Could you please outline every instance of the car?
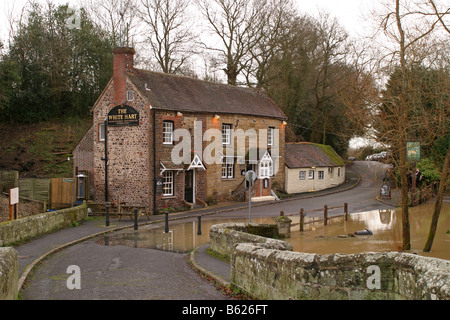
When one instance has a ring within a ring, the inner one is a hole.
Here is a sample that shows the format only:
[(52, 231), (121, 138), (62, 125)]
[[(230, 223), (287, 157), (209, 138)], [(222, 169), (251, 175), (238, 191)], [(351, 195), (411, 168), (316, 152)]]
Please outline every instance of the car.
[(357, 159), (354, 157), (349, 157), (348, 159), (351, 161), (355, 161)]
[(367, 161), (372, 161), (373, 160), (373, 156), (372, 155), (368, 155), (365, 159)]

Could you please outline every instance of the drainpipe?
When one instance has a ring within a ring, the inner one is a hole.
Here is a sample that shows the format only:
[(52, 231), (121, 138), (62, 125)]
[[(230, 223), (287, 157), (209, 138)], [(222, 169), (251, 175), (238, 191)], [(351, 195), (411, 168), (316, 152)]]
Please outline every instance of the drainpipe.
[(104, 152), (105, 170), (105, 202), (108, 202), (108, 157), (107, 146), (108, 136), (107, 131), (108, 133), (107, 126), (107, 121), (106, 119), (104, 123), (105, 133), (105, 148)]
[(153, 213), (155, 216), (156, 212), (156, 190), (157, 184), (156, 186), (157, 179), (156, 174), (157, 170), (156, 157), (156, 111), (157, 110), (153, 109), (153, 163), (154, 167), (153, 180)]

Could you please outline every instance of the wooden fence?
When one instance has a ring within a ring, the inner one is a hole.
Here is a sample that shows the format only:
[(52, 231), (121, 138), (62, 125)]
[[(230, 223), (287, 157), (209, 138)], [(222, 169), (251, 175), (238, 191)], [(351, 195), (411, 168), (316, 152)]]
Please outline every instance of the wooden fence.
[(74, 180), (69, 178), (57, 178), (51, 179), (50, 186), (50, 205), (52, 209), (57, 209), (67, 207), (74, 203), (76, 201), (75, 186)]
[(21, 197), (37, 201), (49, 203), (50, 199), (50, 179), (20, 179), (18, 185), (20, 192)]
[(70, 178), (38, 179), (19, 179), (19, 171), (0, 171), (0, 192), (7, 194), (9, 189), (19, 187), (19, 197), (24, 200), (38, 202), (43, 204), (46, 209), (60, 209), (66, 207), (70, 207), (76, 200), (76, 192), (74, 179)]
[[(323, 208), (313, 209), (306, 211), (305, 211), (302, 207), (298, 213), (287, 214), (286, 216), (292, 216), (299, 215), (300, 217), (300, 231), (304, 231), (304, 226), (305, 224), (314, 223), (321, 221), (323, 221), (324, 225), (328, 225), (328, 220), (344, 216), (346, 222), (348, 219), (348, 205), (349, 204), (345, 203), (341, 206), (337, 206), (329, 207), (325, 204)], [(323, 219), (319, 220), (315, 220), (307, 222), (305, 222), (304, 218), (306, 217), (307, 213), (313, 213), (316, 212), (323, 212)], [(328, 217), (328, 210), (336, 209), (340, 209), (338, 208), (343, 208), (344, 213), (340, 215), (335, 215), (331, 217)], [(280, 216), (284, 216), (284, 211), (280, 211)], [(292, 226), (296, 225), (298, 224), (292, 224)]]
[(430, 199), (434, 196), (435, 185), (431, 184), (423, 188), (417, 189), (415, 193), (410, 192), (410, 196), (411, 204), (412, 207), (416, 206)]

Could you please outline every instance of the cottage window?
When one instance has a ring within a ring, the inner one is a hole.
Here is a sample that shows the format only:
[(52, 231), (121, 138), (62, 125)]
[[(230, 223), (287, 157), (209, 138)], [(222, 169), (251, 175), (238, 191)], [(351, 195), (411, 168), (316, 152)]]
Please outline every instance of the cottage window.
[(262, 179), (266, 179), (270, 177), (270, 170), (271, 162), (269, 161), (261, 161), (259, 165), (259, 178)]
[(306, 178), (306, 171), (300, 171), (299, 174), (299, 180), (305, 180)]
[(173, 140), (174, 124), (172, 121), (164, 121), (163, 124), (163, 144), (167, 145), (171, 145), (173, 144)]
[(341, 173), (341, 168), (338, 168), (338, 177), (340, 177)]
[(230, 145), (231, 143), (231, 131), (232, 125), (230, 124), (223, 124), (222, 127), (222, 144), (225, 145)]
[(233, 158), (224, 158), (222, 165), (222, 179), (233, 179), (234, 177), (234, 162)]
[(127, 93), (127, 101), (132, 102), (130, 101), (134, 101), (135, 95), (135, 94), (133, 90), (128, 90)]
[(314, 170), (309, 170), (309, 179), (312, 180), (314, 179)]
[(323, 180), (324, 178), (324, 171), (319, 171), (318, 174), (318, 178), (319, 180)]
[(99, 141), (105, 141), (105, 124), (99, 124), (99, 131), (98, 133)]
[(268, 132), (268, 141), (267, 145), (269, 146), (273, 146), (274, 144), (274, 132), (275, 128), (271, 127), (269, 127)]
[(163, 196), (173, 196), (174, 194), (174, 178), (173, 171), (165, 171), (163, 174)]

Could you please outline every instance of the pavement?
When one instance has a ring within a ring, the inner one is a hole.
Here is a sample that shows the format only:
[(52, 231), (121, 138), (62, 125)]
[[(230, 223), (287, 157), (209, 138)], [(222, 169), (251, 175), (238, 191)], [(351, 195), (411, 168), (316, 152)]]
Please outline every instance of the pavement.
[[(22, 299), (132, 299), (231, 299), (205, 281), (207, 278), (217, 286), (224, 287), (230, 283), (230, 265), (223, 261), (207, 253), (208, 244), (199, 246), (190, 253), (180, 254), (158, 250), (113, 246), (107, 247), (98, 245), (98, 240), (106, 235), (123, 231), (133, 230), (133, 222), (129, 219), (111, 219), (110, 226), (106, 228), (104, 220), (98, 218), (80, 222), (79, 226), (57, 231), (16, 247), (19, 255), (19, 289)], [(169, 218), (172, 224), (175, 220), (179, 222), (201, 215), (206, 217), (245, 208), (246, 204), (240, 203), (225, 204), (183, 212), (170, 214)], [(65, 269), (69, 263), (86, 265), (83, 268), (83, 278), (88, 287), (83, 292), (77, 293), (66, 289), (66, 281), (69, 276)], [(349, 175), (346, 182), (339, 187), (314, 193), (300, 194), (277, 202), (286, 202), (298, 199), (315, 197), (345, 191), (353, 188), (360, 182), (359, 175), (347, 170)], [(164, 228), (164, 216), (151, 216), (149, 221), (144, 217), (139, 222), (139, 227)], [(254, 203), (251, 207), (264, 206), (267, 203)], [(199, 278), (198, 273), (207, 276)], [(131, 278), (129, 270), (134, 270)], [(162, 278), (166, 279), (163, 283)]]

